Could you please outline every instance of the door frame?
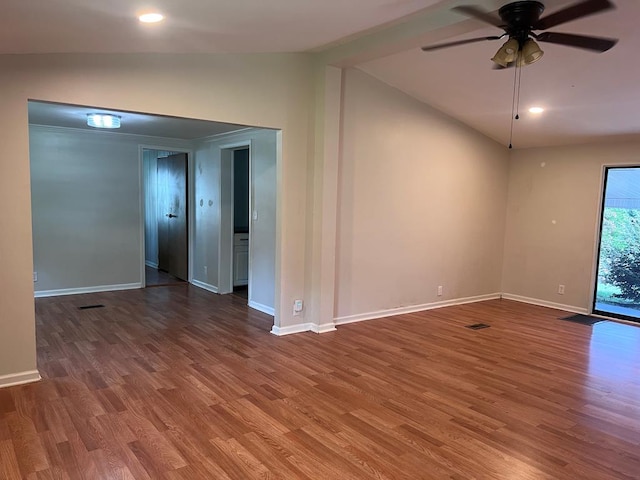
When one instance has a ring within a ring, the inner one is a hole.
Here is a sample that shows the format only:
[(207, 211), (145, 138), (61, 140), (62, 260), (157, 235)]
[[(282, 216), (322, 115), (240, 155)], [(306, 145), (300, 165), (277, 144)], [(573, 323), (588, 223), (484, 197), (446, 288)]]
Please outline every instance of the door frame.
[(193, 171), (194, 161), (194, 150), (182, 146), (170, 145), (166, 144), (164, 145), (138, 144), (138, 151), (139, 200), (139, 206), (141, 214), (139, 225), (140, 229), (140, 270), (141, 288), (146, 288), (145, 259), (146, 255), (145, 248), (145, 216), (146, 212), (145, 203), (146, 188), (144, 174), (144, 161), (143, 150), (153, 150), (170, 151), (176, 153), (183, 153), (187, 154), (187, 207), (188, 216), (187, 223), (188, 245), (188, 283), (192, 283), (193, 277), (193, 271), (194, 233), (195, 226), (194, 221), (195, 210), (194, 203), (195, 199), (194, 184), (195, 184)]
[(596, 310), (597, 292), (597, 284), (599, 268), (600, 255), (602, 236), (602, 224), (604, 219), (606, 188), (609, 170), (617, 168), (640, 168), (640, 163), (619, 163), (611, 164), (607, 163), (602, 165), (600, 183), (600, 188), (596, 227), (596, 231), (594, 237), (594, 255), (592, 265), (592, 271), (589, 295), (589, 313), (599, 317), (615, 319), (617, 321), (629, 323), (637, 326), (639, 321), (637, 318), (631, 319), (623, 315), (619, 315), (611, 313), (605, 313)]
[(219, 268), (219, 277), (218, 294), (233, 293), (233, 271), (234, 253), (233, 249), (234, 241), (234, 210), (233, 206), (234, 182), (233, 174), (234, 150), (249, 149), (249, 224), (248, 291), (248, 302), (251, 302), (252, 282), (252, 233), (253, 211), (252, 150), (252, 141), (250, 139), (241, 141), (220, 145), (220, 180), (221, 190), (220, 213)]

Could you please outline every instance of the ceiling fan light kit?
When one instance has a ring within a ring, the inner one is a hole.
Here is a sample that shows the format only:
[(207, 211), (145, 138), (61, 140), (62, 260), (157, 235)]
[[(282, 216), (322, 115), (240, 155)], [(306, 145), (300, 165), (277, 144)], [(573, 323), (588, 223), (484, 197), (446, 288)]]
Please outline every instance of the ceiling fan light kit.
[(515, 38), (511, 38), (499, 49), (491, 60), (495, 63), (501, 66), (506, 68), (509, 64), (515, 61), (518, 55), (519, 47), (519, 43)]
[[(528, 49), (528, 60), (522, 60), (525, 65), (536, 62), (542, 55), (542, 51), (535, 41), (544, 42), (584, 49), (599, 53), (607, 51), (617, 43), (617, 39), (544, 31), (550, 28), (581, 18), (613, 8), (615, 6), (608, 0), (584, 0), (544, 17), (540, 18), (545, 9), (544, 3), (533, 0), (525, 0), (509, 3), (500, 8), (497, 16), (473, 6), (455, 6), (453, 10), (497, 27), (503, 30), (502, 35), (498, 35), (461, 40), (422, 47), (422, 51), (433, 51), (449, 47), (484, 41), (500, 40), (507, 35), (509, 39), (498, 52), (494, 58), (502, 61), (511, 47), (507, 47), (512, 40), (516, 41), (520, 50)], [(513, 66), (518, 58), (514, 58), (509, 66)], [(534, 33), (541, 29), (543, 33)]]
[(529, 65), (536, 62), (542, 57), (544, 53), (538, 45), (533, 39), (528, 39), (522, 47), (521, 53), (518, 60), (521, 62), (521, 65)]
[[(427, 52), (467, 44), (501, 39), (508, 35), (507, 40), (491, 59), (497, 65), (496, 69), (515, 68), (509, 148), (512, 148), (513, 120), (519, 118), (518, 111), (520, 92), (521, 67), (534, 63), (541, 59), (544, 53), (536, 41), (551, 43), (602, 53), (610, 49), (617, 43), (618, 39), (545, 31), (547, 29), (616, 7), (608, 0), (582, 0), (542, 18), (545, 7), (543, 3), (533, 0), (523, 0), (506, 4), (498, 10), (498, 16), (471, 5), (454, 7), (453, 10), (504, 30), (502, 34), (461, 40), (422, 47), (422, 50)], [(541, 29), (543, 33), (534, 33)]]

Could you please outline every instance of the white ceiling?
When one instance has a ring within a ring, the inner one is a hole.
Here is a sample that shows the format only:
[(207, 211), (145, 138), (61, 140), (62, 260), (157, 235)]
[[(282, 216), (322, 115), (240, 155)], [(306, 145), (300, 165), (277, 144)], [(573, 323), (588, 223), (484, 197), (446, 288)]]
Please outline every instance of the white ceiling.
[[(323, 45), (338, 45), (330, 52), (336, 52), (353, 42), (361, 54), (370, 45), (366, 62), (357, 61), (350, 64), (450, 115), (506, 145), (508, 141), (514, 70), (492, 71), (490, 59), (503, 42), (483, 42), (427, 53), (418, 49), (421, 44), (498, 34), (499, 30), (450, 11), (454, 5), (475, 5), (491, 11), (510, 0), (314, 0), (233, 0), (113, 0), (106, 2), (79, 0), (4, 0), (0, 22), (0, 53), (198, 52), (203, 53), (321, 51)], [(637, 86), (640, 80), (640, 62), (636, 59), (640, 46), (640, 2), (636, 0), (613, 0), (617, 9), (556, 27), (552, 31), (588, 34), (619, 38), (620, 42), (609, 52), (597, 54), (577, 49), (540, 43), (546, 55), (538, 62), (522, 69), (521, 118), (515, 123), (513, 144), (515, 148), (597, 141), (634, 136), (640, 132), (640, 98)], [(82, 124), (85, 111), (73, 106), (58, 110), (51, 105), (44, 104), (29, 108), (35, 123), (53, 124), (72, 121), (70, 117), (75, 108)], [(148, 6), (154, 6), (168, 17), (162, 24), (141, 26), (134, 16)], [(415, 28), (417, 18), (425, 26), (421, 32), (401, 41), (384, 33)], [(132, 118), (142, 130), (135, 133), (159, 135), (151, 126), (154, 122), (139, 115)], [(543, 0), (549, 13), (578, 0)], [(525, 111), (532, 104), (546, 107), (546, 112), (536, 118)], [(209, 122), (195, 122), (193, 128), (235, 128)], [(182, 136), (187, 133), (167, 135), (190, 139), (200, 135), (201, 130), (193, 130), (190, 137)], [(168, 119), (160, 118), (164, 131), (182, 127), (169, 125)], [(390, 39), (385, 48), (381, 48), (380, 39)]]
[[(521, 69), (520, 118), (514, 125), (514, 148), (591, 142), (626, 137), (640, 133), (640, 62), (637, 57), (640, 50), (640, 2), (636, 0), (612, 0), (618, 8), (549, 29), (553, 31), (619, 38), (619, 42), (613, 49), (601, 54), (574, 48), (539, 42), (546, 55), (536, 63)], [(504, 41), (488, 41), (429, 52), (414, 48), (368, 62), (359, 66), (362, 70), (448, 114), (505, 145), (509, 142), (514, 70), (493, 70), (490, 59)], [(476, 23), (479, 28), (464, 35), (441, 39), (437, 42), (494, 35), (501, 30)], [(545, 107), (545, 112), (537, 117), (526, 110), (534, 105)]]
[[(298, 52), (311, 49), (413, 13), (438, 0), (166, 0), (3, 0), (0, 18), (0, 53), (64, 53), (69, 52), (102, 53), (149, 52), (200, 53), (243, 52)], [(165, 15), (166, 20), (160, 24), (146, 25), (138, 23), (137, 14), (156, 9)]]
[(121, 127), (116, 130), (105, 129), (100, 131), (117, 134), (132, 134), (190, 140), (197, 139), (240, 130), (248, 127), (238, 125), (200, 120), (117, 111), (108, 109), (30, 101), (28, 106), (29, 124), (92, 130), (97, 130), (87, 125), (87, 115), (91, 113), (110, 113), (121, 117)]

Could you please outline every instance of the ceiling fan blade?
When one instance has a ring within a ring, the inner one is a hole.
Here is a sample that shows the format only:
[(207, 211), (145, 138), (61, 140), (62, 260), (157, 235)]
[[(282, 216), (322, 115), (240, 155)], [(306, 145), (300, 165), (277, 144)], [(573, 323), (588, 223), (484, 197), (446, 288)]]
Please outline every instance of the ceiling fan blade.
[(583, 1), (540, 19), (533, 27), (534, 30), (543, 30), (580, 18), (609, 9), (615, 8), (615, 5), (608, 0), (583, 0)]
[(452, 10), (462, 13), (470, 17), (475, 18), (491, 25), (501, 28), (504, 26), (504, 22), (498, 17), (492, 15), (473, 6), (458, 6), (453, 8)]
[(499, 40), (504, 36), (489, 36), (487, 37), (482, 37), (462, 40), (451, 42), (422, 47), (422, 51), (432, 51), (445, 48), (466, 44), (473, 43), (490, 40)]
[(602, 53), (610, 49), (617, 43), (617, 39), (598, 37), (587, 36), (563, 33), (543, 32), (535, 37), (538, 41), (557, 44), (579, 48), (595, 51)]

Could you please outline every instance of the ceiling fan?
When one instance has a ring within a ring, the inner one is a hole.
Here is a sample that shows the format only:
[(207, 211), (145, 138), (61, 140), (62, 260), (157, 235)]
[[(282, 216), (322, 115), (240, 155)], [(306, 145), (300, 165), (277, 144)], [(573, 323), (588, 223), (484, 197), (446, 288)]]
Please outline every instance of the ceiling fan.
[(535, 41), (553, 43), (602, 53), (610, 49), (617, 43), (617, 39), (552, 32), (534, 33), (539, 30), (546, 30), (555, 26), (616, 7), (608, 0), (584, 0), (540, 19), (545, 8), (544, 4), (538, 1), (527, 0), (509, 3), (500, 8), (498, 12), (499, 18), (474, 6), (459, 6), (452, 9), (502, 29), (504, 33), (500, 35), (468, 39), (422, 47), (422, 51), (432, 51), (455, 46), (489, 40), (499, 40), (508, 35), (508, 39), (491, 60), (500, 68), (529, 65), (542, 58), (543, 52)]

